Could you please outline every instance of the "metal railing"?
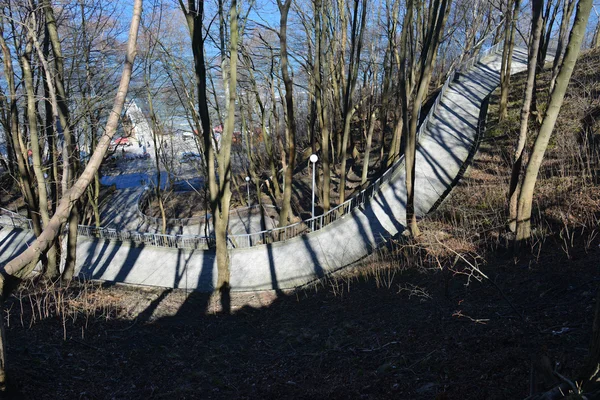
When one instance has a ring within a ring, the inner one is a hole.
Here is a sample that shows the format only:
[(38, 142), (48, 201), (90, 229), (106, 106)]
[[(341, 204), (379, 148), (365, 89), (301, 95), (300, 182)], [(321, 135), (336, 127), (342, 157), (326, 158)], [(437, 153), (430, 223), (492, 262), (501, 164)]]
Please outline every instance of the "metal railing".
[[(349, 214), (359, 207), (371, 201), (382, 186), (388, 183), (396, 173), (400, 171), (404, 165), (402, 156), (376, 180), (370, 185), (343, 203), (318, 216), (279, 228), (270, 229), (254, 233), (236, 234), (228, 235), (228, 248), (244, 248), (281, 241), (285, 241), (309, 232), (319, 230)], [(120, 241), (162, 247), (188, 249), (207, 249), (214, 246), (214, 236), (186, 235), (168, 235), (130, 231), (121, 231), (111, 228), (80, 225), (77, 233), (82, 236), (99, 239)], [(419, 128), (417, 134), (418, 138), (427, 129), (457, 71), (466, 72), (484, 58), (498, 51), (504, 42), (500, 42), (486, 50), (480, 51), (478, 55), (470, 58), (448, 72), (448, 76), (433, 105)], [(0, 208), (0, 224), (23, 229), (32, 229), (32, 221), (11, 211)], [(169, 219), (168, 224), (180, 226), (203, 223), (207, 219), (203, 216), (180, 219)], [(144, 215), (140, 209), (139, 204), (147, 199), (150, 194), (145, 191), (138, 201), (137, 214), (145, 221), (157, 225), (162, 223), (162, 219)], [(241, 211), (237, 209), (231, 211)]]
[(2, 225), (20, 229), (24, 229), (33, 230), (33, 225), (31, 220), (19, 214), (3, 208), (0, 208), (0, 225)]
[[(231, 241), (237, 245), (232, 247), (249, 247), (260, 244), (264, 244), (291, 239), (307, 232), (319, 230), (353, 211), (371, 200), (383, 185), (390, 181), (392, 177), (404, 167), (404, 156), (401, 156), (397, 161), (369, 186), (350, 198), (346, 201), (323, 214), (309, 219), (282, 227), (255, 233), (230, 235)], [(497, 52), (503, 44), (502, 41), (468, 59), (457, 67), (450, 70), (447, 78), (434, 103), (417, 131), (417, 138), (425, 131), (439, 107), (443, 97), (454, 78), (455, 71), (467, 71), (484, 58)]]
[[(151, 202), (153, 194), (151, 190), (144, 190), (138, 198), (136, 212), (139, 218), (141, 218), (143, 222), (153, 226), (162, 226), (162, 218), (149, 216), (142, 211), (142, 205), (147, 202)], [(206, 216), (197, 216), (186, 218), (168, 218), (166, 222), (168, 227), (198, 225), (204, 223), (210, 218), (210, 214)]]
[(213, 245), (214, 239), (209, 237), (194, 235), (168, 235), (153, 233), (149, 233), (133, 231), (122, 231), (111, 228), (100, 227), (100, 228), (90, 226), (78, 225), (78, 235), (86, 237), (107, 240), (129, 242), (137, 244), (148, 245), (162, 247), (188, 249), (207, 249)]

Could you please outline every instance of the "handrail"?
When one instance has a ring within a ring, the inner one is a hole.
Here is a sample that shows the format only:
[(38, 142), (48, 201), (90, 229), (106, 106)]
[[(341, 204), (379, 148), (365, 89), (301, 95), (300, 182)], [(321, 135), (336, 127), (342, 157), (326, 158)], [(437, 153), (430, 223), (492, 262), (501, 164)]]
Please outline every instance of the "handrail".
[[(137, 215), (141, 218), (143, 222), (151, 225), (160, 226), (162, 223), (162, 218), (153, 217), (146, 214), (142, 212), (140, 205), (150, 197), (152, 191), (148, 190), (144, 190), (138, 197), (136, 207), (136, 211)], [(183, 226), (196, 225), (205, 222), (210, 218), (210, 214), (204, 216), (198, 216), (186, 218), (167, 218), (167, 226)]]
[[(152, 194), (150, 190), (144, 190), (138, 197), (136, 208), (136, 212), (139, 218), (141, 218), (143, 222), (157, 227), (162, 225), (162, 218), (149, 216), (142, 211), (142, 207), (140, 205), (147, 201)], [(177, 226), (184, 226), (197, 225), (208, 222), (211, 218), (211, 213), (201, 216), (195, 216), (187, 218), (167, 218), (166, 224), (170, 227)], [(235, 211), (238, 212), (253, 209), (261, 206), (264, 208), (276, 208), (276, 206), (255, 204), (254, 205), (241, 207), (231, 210), (230, 213)]]
[[(335, 221), (352, 212), (359, 206), (369, 202), (376, 194), (383, 185), (390, 181), (391, 177), (403, 166), (404, 156), (400, 156), (382, 175), (366, 188), (339, 205), (323, 214), (283, 227), (252, 233), (228, 235), (228, 248), (241, 248), (287, 240), (301, 235), (310, 231), (315, 231), (323, 228)], [(146, 233), (134, 231), (119, 231), (113, 228), (78, 225), (78, 234), (82, 236), (108, 240), (126, 241), (140, 244), (171, 248), (200, 249), (207, 249), (214, 246), (214, 235), (207, 236), (195, 235), (166, 235), (154, 233)], [(502, 41), (470, 58), (459, 65), (451, 68), (447, 78), (430, 110), (418, 129), (417, 137), (421, 136), (431, 121), (457, 71), (467, 71), (482, 59), (490, 54), (497, 52), (503, 42)], [(0, 215), (0, 224), (19, 228), (32, 230), (32, 222), (25, 217), (0, 207), (0, 211), (9, 215)], [(138, 199), (137, 212), (142, 219), (157, 224), (161, 222), (158, 218), (147, 216), (140, 211), (139, 204), (148, 191), (144, 191)], [(174, 225), (186, 225), (190, 219), (206, 220), (204, 216), (180, 219), (170, 219), (169, 222), (178, 221)]]
[[(373, 183), (343, 203), (333, 208), (326, 213), (283, 227), (253, 233), (232, 235), (238, 244), (247, 244), (242, 247), (250, 247), (254, 245), (270, 243), (274, 241), (286, 240), (304, 233), (310, 230), (318, 230), (328, 225), (342, 216), (353, 210), (358, 206), (370, 201), (381, 186), (389, 181), (391, 176), (396, 172), (400, 165), (405, 160), (403, 155)], [(471, 68), (482, 59), (490, 54), (497, 52), (504, 41), (502, 41), (475, 56), (470, 58), (458, 66), (451, 69), (445, 82), (437, 96), (436, 100), (424, 120), (421, 124), (417, 133), (417, 137), (420, 137), (427, 127), (433, 116), (437, 110), (442, 99), (454, 77), (455, 71), (465, 71)], [(246, 240), (242, 240), (245, 236)]]
[(33, 224), (31, 220), (26, 217), (12, 211), (0, 207), (0, 212), (7, 214), (7, 215), (0, 214), (0, 225), (6, 225), (18, 228), (23, 229), (33, 230)]

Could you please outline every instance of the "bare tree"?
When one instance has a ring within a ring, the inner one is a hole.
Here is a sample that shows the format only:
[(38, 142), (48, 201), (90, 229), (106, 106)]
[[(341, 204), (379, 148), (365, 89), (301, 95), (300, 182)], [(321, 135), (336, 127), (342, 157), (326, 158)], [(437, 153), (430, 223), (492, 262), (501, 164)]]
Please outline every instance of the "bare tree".
[(508, 95), (510, 87), (511, 66), (513, 57), (513, 53), (515, 45), (515, 36), (517, 20), (521, 0), (507, 0), (506, 7), (504, 11), (505, 15), (504, 38), (500, 79), (500, 87), (499, 116), (501, 120), (507, 119), (508, 111)]
[(557, 119), (575, 64), (579, 55), (592, 5), (592, 0), (579, 0), (574, 22), (559, 73), (539, 132), (534, 144), (524, 177), (518, 200), (516, 241), (521, 242), (530, 238), (531, 234), (531, 215), (534, 189), (541, 164)]
[(519, 179), (523, 161), (523, 154), (527, 138), (528, 126), (531, 105), (535, 88), (535, 76), (543, 23), (542, 16), (542, 2), (536, 1), (531, 2), (532, 8), (532, 22), (531, 35), (529, 47), (528, 73), (523, 105), (521, 112), (521, 118), (519, 136), (515, 151), (508, 196), (509, 206), (509, 229), (514, 232), (516, 228), (517, 208), (517, 199)]
[(415, 188), (415, 175), (417, 135), (417, 129), (421, 106), (428, 89), (428, 85), (435, 60), (435, 55), (438, 49), (449, 13), (451, 0), (434, 0), (423, 19), (425, 31), (423, 45), (419, 60), (419, 77), (416, 83), (416, 92), (412, 99), (412, 110), (409, 117), (408, 109), (409, 97), (409, 89), (407, 83), (407, 74), (412, 71), (407, 68), (409, 56), (409, 36), (408, 27), (413, 17), (413, 8), (417, 10), (417, 19), (419, 19), (419, 12), (413, 0), (409, 0), (407, 12), (405, 16), (401, 42), (400, 73), (400, 89), (405, 129), (407, 128), (407, 137), (405, 150), (407, 199), (406, 210), (407, 225), (412, 235), (418, 236), (420, 232), (417, 225), (414, 202)]
[(296, 154), (296, 122), (294, 109), (293, 92), (293, 81), (289, 69), (287, 42), (287, 26), (289, 10), (291, 5), (291, 0), (284, 0), (283, 3), (277, 0), (277, 4), (280, 12), (280, 29), (279, 33), (280, 45), (280, 66), (285, 89), (286, 130), (287, 134), (287, 146), (286, 150), (287, 156), (287, 162), (285, 168), (283, 200), (279, 220), (279, 226), (286, 226), (291, 218), (291, 207), (292, 183)]
[(42, 233), (42, 227), (37, 206), (37, 200), (33, 190), (32, 181), (27, 164), (27, 153), (24, 147), (23, 140), (19, 123), (17, 99), (18, 98), (15, 81), (15, 73), (13, 67), (11, 51), (4, 38), (4, 18), (0, 17), (0, 47), (2, 48), (4, 68), (4, 74), (7, 80), (10, 99), (8, 103), (9, 115), (10, 122), (5, 126), (10, 127), (10, 132), (19, 174), (19, 184), (28, 210), (28, 214), (32, 222), (35, 234), (38, 236)]
[[(0, 290), (3, 294), (2, 298), (6, 298), (14, 286), (14, 282), (28, 277), (38, 259), (48, 251), (60, 233), (62, 225), (68, 220), (74, 202), (78, 201), (85, 192), (99, 167), (109, 146), (111, 140), (117, 129), (120, 114), (124, 104), (131, 76), (135, 54), (135, 48), (142, 9), (142, 0), (135, 0), (127, 47), (127, 52), (119, 89), (106, 125), (105, 133), (100, 140), (95, 152), (91, 156), (90, 160), (81, 174), (70, 188), (62, 196), (54, 214), (37, 239), (24, 251), (4, 266), (3, 272), (0, 277)], [(2, 334), (2, 342), (0, 348), (0, 386), (4, 386), (6, 375), (5, 371), (6, 365), (6, 340)], [(4, 317), (0, 315), (0, 324), (3, 324)], [(3, 308), (3, 304), (0, 304), (0, 312)], [(4, 327), (0, 325), (0, 333)]]
[(558, 43), (553, 63), (551, 79), (549, 85), (549, 93), (551, 93), (554, 87), (558, 73), (560, 64), (561, 64), (563, 57), (563, 52), (565, 44), (566, 44), (568, 28), (569, 28), (574, 9), (576, 3), (575, 0), (564, 0), (561, 21), (558, 38)]
[(340, 182), (339, 186), (340, 204), (345, 201), (346, 181), (347, 150), (352, 120), (355, 111), (353, 96), (358, 76), (364, 31), (366, 23), (367, 9), (367, 1), (363, 0), (360, 17), (359, 14), (360, 0), (354, 0), (353, 14), (351, 28), (351, 40), (348, 70), (344, 99), (344, 105), (343, 110), (344, 120), (342, 142), (340, 158), (341, 163), (340, 170)]
[[(226, 107), (227, 115), (221, 136), (219, 150), (213, 138), (208, 109), (207, 90), (207, 76), (204, 55), (204, 39), (202, 30), (204, 14), (204, 1), (189, 0), (187, 7), (180, 0), (179, 4), (186, 17), (192, 41), (198, 98), (198, 108), (204, 141), (204, 153), (207, 163), (211, 207), (215, 232), (218, 276), (216, 290), (226, 295), (229, 289), (229, 257), (227, 249), (227, 234), (231, 194), (231, 147), (234, 129), (237, 77), (238, 47), (239, 39), (238, 16), (238, 6), (236, 0), (232, 0), (229, 9), (229, 52), (228, 57), (229, 65), (228, 70), (221, 71), (224, 75), (227, 99)], [(221, 8), (220, 22), (221, 44), (225, 45), (224, 35), (225, 19)], [(217, 180), (215, 168), (215, 154), (218, 154), (218, 161), (219, 179)], [(225, 50), (221, 50), (221, 56), (225, 56)]]

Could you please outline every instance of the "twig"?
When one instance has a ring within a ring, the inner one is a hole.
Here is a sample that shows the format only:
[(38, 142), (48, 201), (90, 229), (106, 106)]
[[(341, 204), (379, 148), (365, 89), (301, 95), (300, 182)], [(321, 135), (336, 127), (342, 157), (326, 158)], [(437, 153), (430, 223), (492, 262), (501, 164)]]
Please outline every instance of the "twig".
[(459, 317), (457, 318), (463, 317), (468, 319), (476, 323), (485, 325), (488, 321), (489, 323), (489, 319), (476, 319), (462, 313), (462, 310), (458, 310), (460, 311), (456, 311), (451, 315), (454, 317)]
[(579, 394), (580, 394), (580, 392), (575, 384), (570, 380), (555, 370), (554, 372), (553, 370), (553, 374), (564, 382), (566, 383), (573, 389), (574, 393)]
[(507, 297), (499, 286), (486, 275), (477, 267), (467, 260), (464, 256), (460, 254), (450, 247), (443, 243), (436, 237), (436, 241), (441, 245), (461, 259), (471, 267), (471, 268), (478, 273), (489, 282), (496, 288), (503, 298), (526, 325), (530, 325), (522, 314)]
[(381, 346), (376, 348), (366, 349), (360, 349), (360, 351), (365, 352), (371, 352), (380, 350), (390, 345), (400, 343), (397, 341), (392, 341), (390, 342), (385, 344)]

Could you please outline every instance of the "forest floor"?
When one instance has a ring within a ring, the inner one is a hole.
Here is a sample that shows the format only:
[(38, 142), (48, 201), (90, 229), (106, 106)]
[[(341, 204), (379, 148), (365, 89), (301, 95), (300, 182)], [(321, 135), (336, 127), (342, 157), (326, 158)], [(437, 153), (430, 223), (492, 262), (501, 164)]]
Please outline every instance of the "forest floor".
[[(593, 153), (599, 132), (589, 117), (599, 107), (597, 97), (589, 99), (600, 86), (598, 77), (600, 52), (582, 55), (536, 190), (534, 221), (534, 241), (516, 256), (511, 247), (511, 237), (504, 228), (506, 195), (511, 151), (518, 129), (519, 97), (523, 89), (524, 73), (514, 77), (509, 116), (505, 123), (494, 122), (496, 94), (492, 99), (488, 128), (472, 165), (448, 199), (421, 223), (424, 235), (412, 241), (401, 238), (362, 262), (309, 287), (289, 292), (232, 293), (230, 314), (222, 312), (218, 298), (204, 294), (154, 288), (101, 285), (88, 282), (74, 282), (68, 287), (25, 286), (6, 302), (10, 398), (41, 399), (73, 398), (88, 399), (210, 398), (369, 399), (392, 398), (429, 399), (517, 399), (529, 396), (532, 367), (547, 359), (561, 375), (575, 380), (588, 352), (600, 268), (600, 190), (597, 161), (585, 156)], [(545, 381), (538, 367), (534, 367), (535, 390), (545, 390), (557, 382)]]

